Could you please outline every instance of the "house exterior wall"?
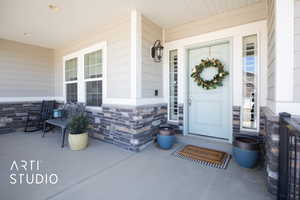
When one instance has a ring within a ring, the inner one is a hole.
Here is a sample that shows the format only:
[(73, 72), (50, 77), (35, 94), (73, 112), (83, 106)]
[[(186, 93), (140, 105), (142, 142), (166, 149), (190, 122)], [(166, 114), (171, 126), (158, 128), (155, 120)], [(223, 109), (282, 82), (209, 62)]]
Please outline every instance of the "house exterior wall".
[(201, 19), (194, 21), (181, 25), (174, 27), (167, 28), (165, 31), (165, 38), (166, 42), (168, 42), (180, 39), (198, 35), (223, 29), (253, 22), (266, 19), (266, 5), (265, 1), (261, 1), (254, 4), (243, 8), (237, 9), (220, 14), (215, 16), (211, 16), (206, 19)]
[[(267, 3), (268, 13), (267, 17), (268, 37), (268, 70), (267, 74), (268, 80), (268, 97), (267, 97), (269, 101), (275, 101), (275, 87), (276, 75), (275, 77), (276, 69), (276, 59), (275, 55), (276, 43), (275, 38), (276, 40), (275, 22), (275, 18), (276, 18), (275, 14), (274, 5), (275, 2), (272, 0), (268, 0)], [(276, 108), (271, 108), (274, 109)]]
[[(142, 98), (148, 98), (163, 97), (163, 91), (163, 66), (162, 62), (158, 63), (154, 62), (151, 56), (150, 52), (151, 48), (156, 40), (162, 40), (163, 35), (163, 31), (161, 27), (155, 24), (145, 17), (143, 15), (141, 20), (142, 42), (142, 77), (141, 82), (142, 80)], [(158, 96), (155, 96), (155, 90), (158, 90)]]
[(107, 41), (107, 88), (109, 88), (107, 91), (107, 98), (130, 98), (131, 93), (130, 82), (131, 77), (130, 75), (131, 69), (130, 56), (130, 50), (131, 46), (130, 39), (130, 20), (129, 16), (127, 16), (113, 24), (95, 31), (91, 34), (83, 37), (84, 39), (68, 44), (61, 48), (55, 49), (55, 96), (63, 97), (63, 57), (71, 53), (90, 46), (96, 43)]
[(296, 102), (300, 102), (300, 1), (298, 0), (295, 1), (294, 14), (294, 56), (294, 101)]
[(30, 45), (25, 44), (8, 40), (0, 39), (0, 66), (1, 70), (0, 77), (0, 101), (8, 101), (13, 98), (16, 99), (19, 97), (50, 97), (54, 96), (54, 84), (53, 50), (46, 48)]

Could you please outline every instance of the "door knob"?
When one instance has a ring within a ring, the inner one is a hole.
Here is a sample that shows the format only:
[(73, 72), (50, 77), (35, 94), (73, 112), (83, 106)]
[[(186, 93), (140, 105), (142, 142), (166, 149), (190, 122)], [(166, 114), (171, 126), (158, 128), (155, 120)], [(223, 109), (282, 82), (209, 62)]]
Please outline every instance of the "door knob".
[(188, 99), (188, 105), (191, 106), (192, 100), (192, 98), (190, 96)]

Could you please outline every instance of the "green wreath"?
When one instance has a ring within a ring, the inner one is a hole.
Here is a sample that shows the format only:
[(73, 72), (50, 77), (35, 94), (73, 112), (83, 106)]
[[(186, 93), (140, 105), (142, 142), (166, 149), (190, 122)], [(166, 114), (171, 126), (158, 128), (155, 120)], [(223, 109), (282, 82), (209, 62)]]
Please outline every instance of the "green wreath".
[[(222, 82), (224, 78), (228, 75), (229, 75), (229, 72), (225, 71), (224, 68), (223, 64), (217, 59), (208, 59), (208, 58), (203, 60), (202, 59), (200, 64), (195, 66), (192, 72), (191, 76), (197, 84), (197, 85), (202, 87), (203, 88), (208, 90), (211, 89), (215, 89), (219, 86), (223, 86)], [(218, 73), (210, 80), (204, 80), (201, 76), (201, 74), (205, 68), (209, 68), (211, 67), (215, 67), (218, 69)]]

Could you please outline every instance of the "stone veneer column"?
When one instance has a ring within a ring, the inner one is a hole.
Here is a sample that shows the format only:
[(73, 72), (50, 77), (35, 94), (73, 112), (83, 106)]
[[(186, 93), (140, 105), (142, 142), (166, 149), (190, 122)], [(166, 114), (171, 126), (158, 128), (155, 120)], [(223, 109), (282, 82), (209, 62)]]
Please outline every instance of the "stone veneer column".
[[(265, 108), (264, 110), (265, 132), (266, 133), (265, 140), (266, 161), (267, 181), (268, 191), (272, 194), (277, 196), (278, 184), (279, 161), (279, 143), (280, 139), (279, 134), (279, 116), (275, 115), (269, 108)], [(299, 188), (300, 186), (299, 181), (297, 184), (296, 182), (296, 187)], [(294, 171), (294, 167), (292, 165), (292, 171)], [(297, 146), (300, 146), (299, 141), (298, 142)], [(291, 158), (292, 159), (294, 159), (292, 153)], [(298, 150), (299, 152), (299, 147)]]
[(273, 194), (276, 195), (277, 192), (278, 176), (279, 152), (279, 118), (272, 113), (272, 111), (267, 108), (266, 108), (264, 112), (265, 126), (265, 131), (266, 135), (265, 142), (266, 160), (265, 160), (267, 175), (267, 181), (268, 191)]
[(88, 111), (88, 113), (92, 127), (90, 132), (91, 136), (116, 145), (129, 150), (137, 152), (143, 149), (149, 144), (153, 142), (154, 138), (158, 131), (158, 127), (162, 124), (167, 122), (167, 104), (158, 104), (156, 105), (151, 105), (132, 107), (119, 106), (107, 105), (103, 105), (102, 111)]

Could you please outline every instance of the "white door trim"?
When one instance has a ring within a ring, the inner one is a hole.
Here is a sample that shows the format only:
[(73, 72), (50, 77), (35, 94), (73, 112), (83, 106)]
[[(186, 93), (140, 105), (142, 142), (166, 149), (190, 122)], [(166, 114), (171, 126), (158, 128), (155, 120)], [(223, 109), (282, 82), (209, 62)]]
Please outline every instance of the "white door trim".
[(230, 38), (227, 38), (215, 40), (188, 45), (184, 46), (184, 60), (185, 58), (183, 70), (184, 70), (184, 77), (183, 75), (184, 81), (183, 80), (184, 86), (184, 132), (183, 130), (184, 135), (191, 135), (189, 132), (189, 110), (188, 99), (190, 90), (189, 83), (189, 67), (188, 69), (189, 64), (188, 53), (189, 49), (205, 46), (211, 44), (216, 44), (220, 43), (229, 42), (230, 54), (229, 69), (229, 73), (230, 73), (228, 77), (229, 79), (229, 100), (230, 112), (228, 113), (229, 121), (230, 121), (229, 128), (229, 132), (230, 134), (228, 140), (229, 143), (232, 143), (233, 134), (232, 133), (232, 118), (233, 96), (232, 88), (233, 82), (233, 66), (232, 68), (233, 62), (233, 37), (228, 37)]
[[(254, 34), (260, 36), (259, 40), (261, 40), (260, 59), (261, 68), (260, 70), (261, 74), (260, 97), (260, 106), (265, 106), (267, 102), (266, 99), (267, 87), (267, 83), (265, 78), (267, 75), (267, 29), (266, 20), (260, 21), (224, 29), (195, 36), (185, 38), (165, 43), (164, 66), (164, 96), (165, 102), (168, 102), (168, 89), (169, 85), (168, 78), (168, 64), (169, 66), (168, 57), (169, 51), (174, 49), (178, 49), (178, 66), (179, 70), (178, 85), (178, 98), (179, 104), (183, 104), (184, 108), (183, 118), (183, 134), (188, 135), (187, 117), (186, 102), (185, 97), (187, 96), (186, 79), (187, 73), (185, 69), (186, 61), (187, 63), (185, 46), (199, 44), (209, 41), (217, 40), (227, 38), (233, 38), (231, 49), (233, 58), (231, 72), (233, 76), (231, 77), (232, 83), (231, 92), (233, 100), (232, 103), (236, 106), (242, 106), (242, 67), (242, 37)], [(232, 123), (232, 115), (230, 118)]]

